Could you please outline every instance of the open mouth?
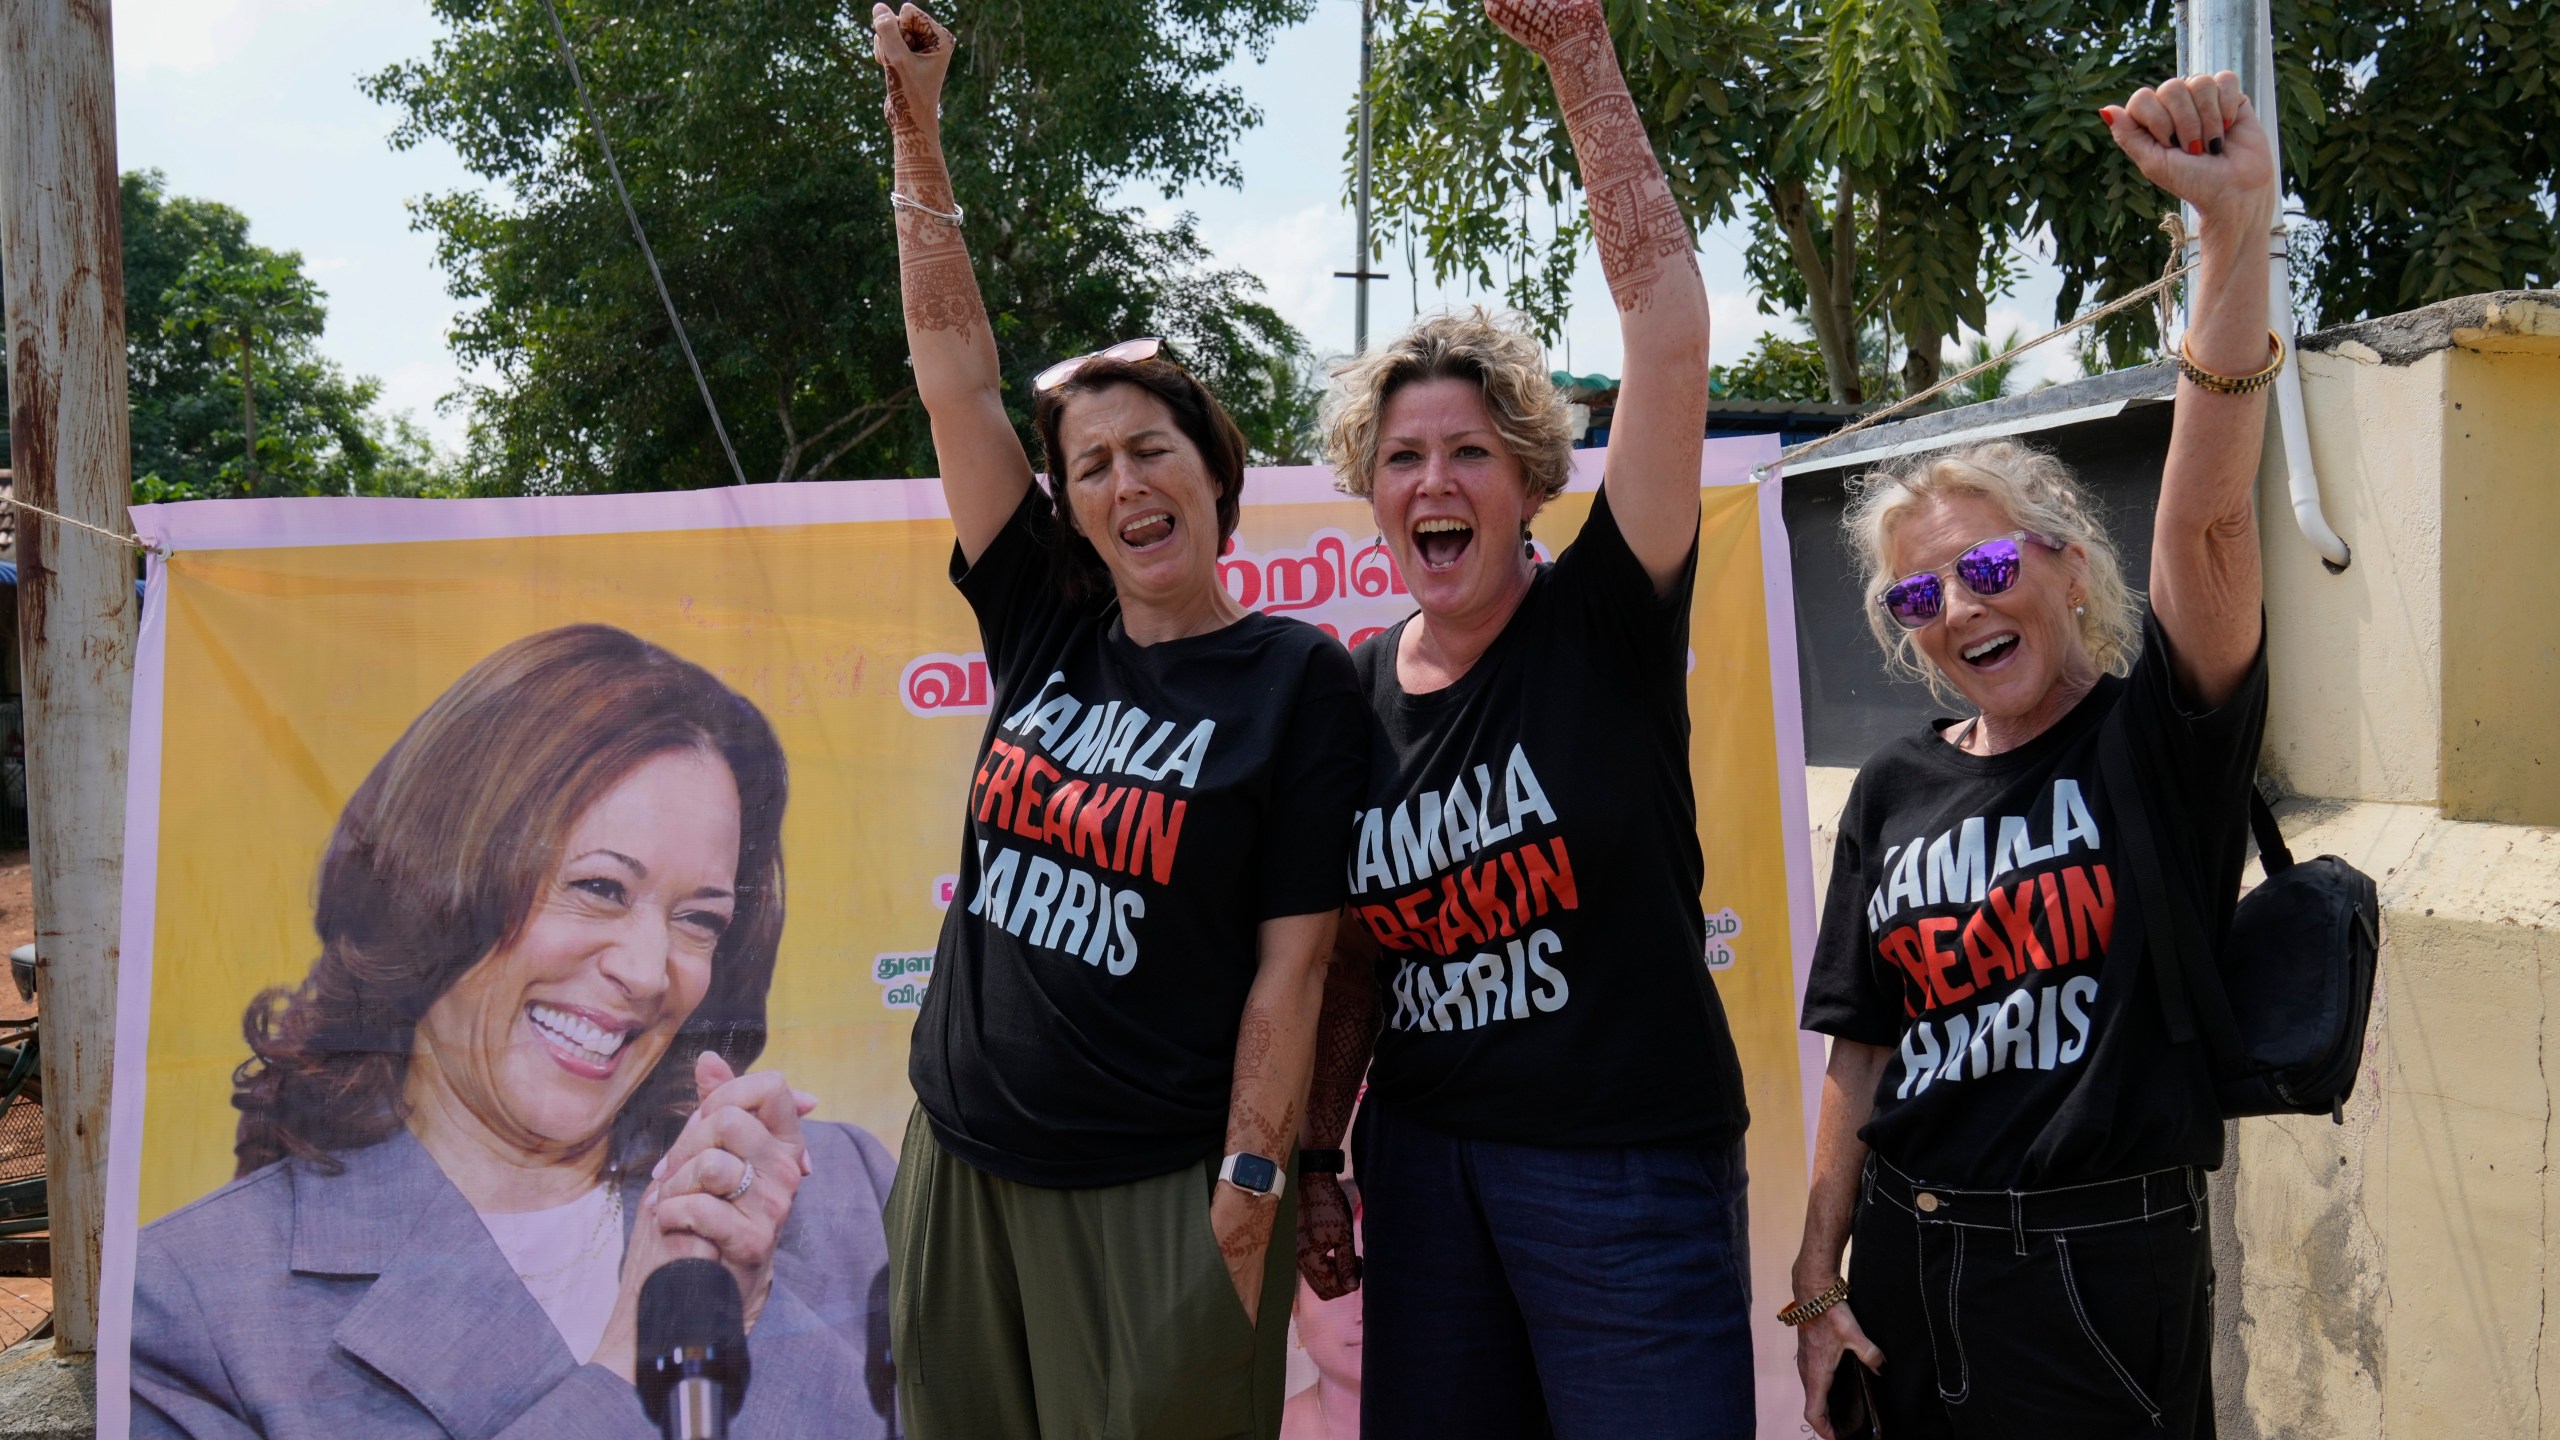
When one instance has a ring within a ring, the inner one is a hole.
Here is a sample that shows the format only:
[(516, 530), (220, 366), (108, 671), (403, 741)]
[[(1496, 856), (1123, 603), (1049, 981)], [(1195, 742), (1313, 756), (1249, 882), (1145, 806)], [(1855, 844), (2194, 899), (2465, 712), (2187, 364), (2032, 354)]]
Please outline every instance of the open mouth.
[(527, 1018), (556, 1061), (575, 1073), (598, 1079), (610, 1075), (615, 1068), (617, 1056), (632, 1032), (628, 1029), (610, 1028), (580, 1013), (535, 1002), (526, 1007)]
[(1457, 564), (1472, 542), (1473, 529), (1464, 522), (1453, 518), (1434, 518), (1420, 521), (1414, 528), (1415, 549), (1426, 570), (1437, 572), (1448, 570)]
[(1144, 513), (1125, 521), (1117, 532), (1123, 544), (1133, 551), (1146, 551), (1165, 543), (1173, 536), (1176, 526), (1175, 519), (1169, 512), (1158, 510)]
[(1981, 641), (1962, 650), (1961, 659), (1976, 668), (1992, 668), (2016, 652), (2020, 638), (2013, 632), (2005, 632)]

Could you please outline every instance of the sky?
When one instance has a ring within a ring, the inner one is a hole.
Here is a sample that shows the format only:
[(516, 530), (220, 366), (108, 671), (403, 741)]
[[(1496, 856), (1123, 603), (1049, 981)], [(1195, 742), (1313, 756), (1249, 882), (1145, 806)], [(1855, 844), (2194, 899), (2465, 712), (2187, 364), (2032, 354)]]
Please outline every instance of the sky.
[[(358, 77), (426, 53), (439, 32), (424, 0), (114, 0), (120, 167), (163, 171), (172, 191), (221, 201), (246, 213), (258, 244), (299, 251), (330, 304), (324, 351), (354, 373), (380, 379), (387, 408), (411, 413), (448, 452), (461, 446), (467, 417), (437, 404), (465, 381), (445, 339), (455, 311), (428, 237), (411, 229), (409, 201), (479, 183), (441, 143), (395, 152), (387, 141), (397, 116), (360, 93)], [(1261, 277), (1275, 306), (1322, 353), (1347, 353), (1353, 346), (1352, 284), (1332, 274), (1350, 268), (1355, 241), (1343, 165), (1345, 123), (1357, 86), (1359, 0), (1319, 0), (1312, 20), (1279, 36), (1266, 62), (1241, 57), (1231, 74), (1264, 119), (1235, 144), (1242, 187), (1123, 197), (1160, 215), (1192, 211), (1215, 255)], [(1802, 333), (1790, 320), (1760, 314), (1741, 262), (1745, 237), (1733, 226), (1702, 235), (1699, 258), (1711, 295), (1718, 358), (1736, 358), (1765, 330)], [(1557, 367), (1617, 375), (1621, 353), (1613, 310), (1596, 259), (1585, 257)], [(1392, 275), (1372, 288), (1372, 338), (1393, 333), (1420, 307), (1428, 312), (1474, 297), (1403, 274), (1401, 247), (1378, 266)], [(2030, 257), (2022, 283), (1989, 316), (1993, 335), (2049, 329), (2055, 276)], [(2024, 361), (2025, 380), (2077, 374), (2066, 345), (2058, 342)]]

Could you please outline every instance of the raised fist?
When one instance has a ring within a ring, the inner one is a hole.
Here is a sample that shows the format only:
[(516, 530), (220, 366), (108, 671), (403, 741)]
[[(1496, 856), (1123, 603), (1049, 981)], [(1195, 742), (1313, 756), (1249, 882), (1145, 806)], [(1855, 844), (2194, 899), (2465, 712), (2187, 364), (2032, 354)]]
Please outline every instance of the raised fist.
[(886, 3), (875, 3), (872, 18), (875, 36), (875, 54), (886, 71), (888, 85), (887, 108), (894, 128), (907, 129), (936, 116), (944, 82), (956, 42), (950, 32), (913, 2), (894, 12)]
[(2278, 183), (2268, 138), (2236, 74), (2224, 73), (2174, 78), (2136, 90), (2123, 106), (2106, 106), (2100, 113), (2117, 144), (2154, 184), (2193, 206), (2208, 226), (2248, 224), (2263, 228), (2273, 222)]
[(1607, 34), (1600, 0), (1484, 0), (1485, 12), (1497, 27), (1535, 53), (1546, 55), (1569, 40), (1594, 33)]

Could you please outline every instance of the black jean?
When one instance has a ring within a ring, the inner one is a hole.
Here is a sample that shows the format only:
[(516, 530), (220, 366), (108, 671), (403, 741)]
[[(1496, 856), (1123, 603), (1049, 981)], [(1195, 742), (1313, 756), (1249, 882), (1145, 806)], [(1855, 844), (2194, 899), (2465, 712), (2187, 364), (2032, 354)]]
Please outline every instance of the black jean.
[(1849, 1275), (1854, 1316), (1887, 1358), (1874, 1389), (1882, 1433), (1898, 1440), (2100, 1440), (2121, 1436), (2212, 1437), (2214, 1429), (2210, 1376), (2213, 1277), (2200, 1171), (2179, 1168), (2101, 1185), (2040, 1192), (1966, 1191), (1927, 1186), (1872, 1158), (1862, 1185)]

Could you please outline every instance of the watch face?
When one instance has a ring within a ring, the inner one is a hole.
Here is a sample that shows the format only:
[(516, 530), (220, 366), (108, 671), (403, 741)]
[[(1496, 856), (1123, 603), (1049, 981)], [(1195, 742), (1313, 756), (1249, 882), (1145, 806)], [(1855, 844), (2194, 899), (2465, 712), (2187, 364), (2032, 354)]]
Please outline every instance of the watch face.
[(1274, 1187), (1278, 1173), (1276, 1163), (1263, 1156), (1240, 1153), (1232, 1157), (1231, 1181), (1242, 1189), (1268, 1194)]

